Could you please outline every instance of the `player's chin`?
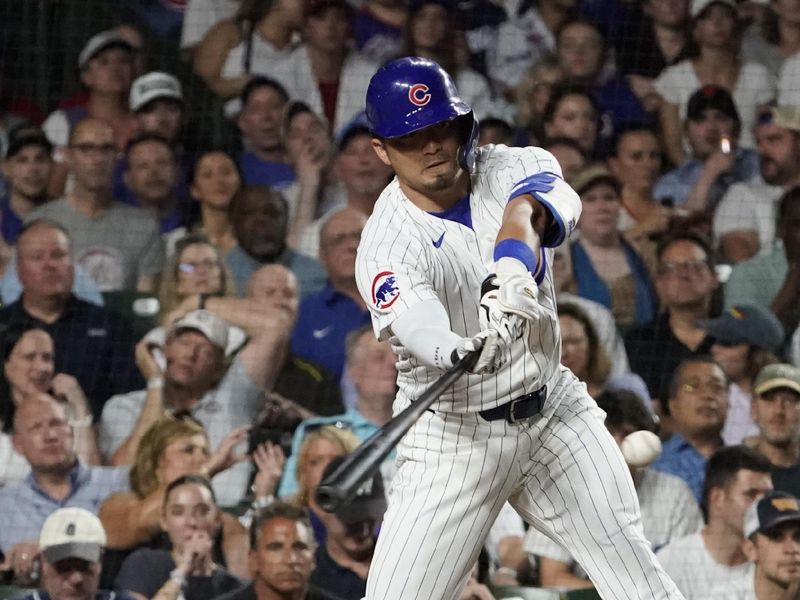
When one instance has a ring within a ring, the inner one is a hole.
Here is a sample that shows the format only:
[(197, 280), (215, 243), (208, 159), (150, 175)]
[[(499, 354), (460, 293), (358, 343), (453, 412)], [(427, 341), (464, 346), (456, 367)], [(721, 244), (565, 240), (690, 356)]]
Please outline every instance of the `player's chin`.
[(440, 174), (429, 177), (425, 182), (424, 187), (426, 192), (439, 192), (447, 189), (454, 183), (454, 177), (449, 174)]

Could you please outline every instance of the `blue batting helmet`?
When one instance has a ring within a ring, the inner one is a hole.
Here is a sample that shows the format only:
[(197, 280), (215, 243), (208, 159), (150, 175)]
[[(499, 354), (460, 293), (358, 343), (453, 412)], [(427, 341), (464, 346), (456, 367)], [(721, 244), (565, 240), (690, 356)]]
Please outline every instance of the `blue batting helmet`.
[(465, 120), (465, 141), (459, 153), (459, 160), (462, 166), (470, 172), (473, 167), (478, 135), (478, 125), (471, 107), (460, 98), (452, 79), (440, 65), (428, 59), (416, 57), (404, 57), (390, 62), (380, 68), (371, 78), (366, 97), (366, 114), (369, 125), (374, 134), (382, 138), (393, 138), (403, 136), (436, 124), (461, 118)]

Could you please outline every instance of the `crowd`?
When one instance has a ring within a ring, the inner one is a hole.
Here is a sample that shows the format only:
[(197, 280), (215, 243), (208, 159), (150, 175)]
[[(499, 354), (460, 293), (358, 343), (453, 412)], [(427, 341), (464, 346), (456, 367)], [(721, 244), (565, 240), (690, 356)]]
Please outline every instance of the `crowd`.
[[(604, 411), (637, 487), (645, 535), (687, 599), (796, 598), (800, 592), (800, 124), (800, 2), (796, 0), (406, 0), (131, 0), (112, 13), (97, 12), (98, 29), (74, 29), (81, 45), (64, 55), (63, 88), (39, 105), (17, 63), (0, 62), (0, 358), (0, 575), (29, 598), (244, 599), (361, 599), (395, 466), (393, 454), (351, 504), (334, 514), (322, 510), (313, 495), (325, 472), (390, 419), (401, 357), (374, 337), (367, 306), (355, 282), (355, 256), (366, 220), (393, 172), (377, 155), (363, 114), (366, 84), (379, 65), (399, 55), (427, 56), (448, 71), (481, 124), (480, 144), (538, 145), (553, 153), (584, 206), (575, 235), (557, 250), (555, 265), (563, 363), (579, 377)], [(506, 585), (578, 589), (593, 586), (571, 555), (504, 506), (462, 599), (491, 600)], [(11, 14), (0, 32), (6, 50), (16, 41), (23, 66), (36, 32), (13, 26)], [(651, 452), (631, 452), (631, 434), (647, 431)]]

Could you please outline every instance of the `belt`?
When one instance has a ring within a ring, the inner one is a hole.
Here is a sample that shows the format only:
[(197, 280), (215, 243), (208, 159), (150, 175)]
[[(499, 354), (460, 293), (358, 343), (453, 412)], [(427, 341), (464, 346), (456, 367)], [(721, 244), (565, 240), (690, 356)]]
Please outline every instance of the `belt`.
[(532, 417), (540, 412), (544, 404), (547, 393), (547, 389), (545, 385), (541, 389), (515, 399), (502, 405), (489, 409), (481, 411), (478, 414), (484, 419), (488, 421), (505, 420), (512, 423)]

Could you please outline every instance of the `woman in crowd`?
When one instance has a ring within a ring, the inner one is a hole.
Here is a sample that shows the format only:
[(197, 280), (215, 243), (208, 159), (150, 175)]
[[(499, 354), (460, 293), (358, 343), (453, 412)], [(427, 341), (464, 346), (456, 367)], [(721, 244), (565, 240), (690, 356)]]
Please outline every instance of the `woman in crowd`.
[(43, 394), (49, 394), (66, 405), (67, 415), (74, 432), (76, 453), (83, 462), (89, 464), (100, 464), (99, 455), (95, 441), (91, 412), (86, 398), (77, 380), (70, 375), (54, 372), (54, 346), (52, 338), (45, 330), (37, 328), (21, 329), (12, 328), (4, 331), (2, 341), (3, 376), (0, 380), (0, 419), (2, 426), (0, 437), (0, 485), (6, 485), (22, 479), (29, 471), (29, 463), (13, 448), (11, 437), (15, 408), (28, 399)]
[[(215, 452), (211, 453), (206, 432), (202, 425), (189, 415), (167, 413), (152, 425), (142, 438), (130, 474), (130, 491), (111, 495), (100, 508), (99, 516), (106, 529), (108, 538), (107, 545), (110, 550), (123, 551), (117, 553), (117, 562), (132, 550), (140, 546), (161, 547), (167, 545), (161, 535), (161, 515), (167, 486), (178, 478), (190, 474), (197, 474), (210, 478), (231, 466), (236, 459), (234, 448), (242, 439), (247, 429), (240, 428), (233, 431), (223, 441)], [(238, 576), (247, 577), (247, 532), (233, 516), (223, 513), (221, 517), (221, 529), (214, 541), (214, 560)]]
[(222, 513), (217, 505), (213, 489), (209, 481), (201, 475), (188, 474), (178, 478), (167, 485), (161, 510), (161, 527), (169, 540), (171, 549), (142, 548), (134, 552), (125, 560), (115, 581), (115, 589), (125, 590), (139, 600), (174, 600), (179, 594), (186, 600), (210, 600), (244, 585), (242, 581), (219, 565), (214, 558), (214, 542), (222, 525)]
[(580, 379), (586, 383), (589, 394), (596, 398), (605, 388), (611, 369), (610, 362), (606, 353), (600, 342), (594, 326), (588, 316), (579, 308), (572, 304), (567, 303), (558, 305), (559, 322), (562, 334), (562, 350), (561, 363), (568, 368)]
[(691, 4), (690, 25), (692, 38), (688, 53), (690, 57), (664, 70), (654, 83), (654, 87), (663, 99), (660, 110), (660, 117), (664, 148), (671, 163), (678, 166), (685, 161), (685, 152), (682, 123), (686, 117), (688, 99), (694, 91), (708, 84), (718, 85), (732, 93), (741, 119), (741, 146), (753, 148), (754, 144), (752, 131), (758, 108), (772, 100), (775, 93), (775, 82), (763, 65), (742, 61), (740, 57), (740, 34), (735, 5), (732, 0), (696, 0)]
[(555, 87), (563, 81), (563, 73), (556, 57), (550, 56), (538, 62), (527, 70), (515, 92), (517, 112), (516, 122), (524, 134), (524, 143), (531, 145), (543, 143), (545, 136), (542, 126), (543, 117)]
[(598, 134), (599, 118), (599, 111), (596, 101), (583, 87), (571, 85), (557, 86), (553, 91), (542, 118), (544, 126), (545, 141), (551, 139), (561, 137), (572, 139), (578, 144), (586, 155), (591, 157), (595, 153)]
[(777, 317), (767, 309), (755, 304), (741, 304), (728, 309), (719, 317), (700, 322), (702, 326), (714, 340), (711, 351), (714, 360), (724, 371), (730, 382), (728, 394), (728, 410), (722, 436), (726, 445), (740, 444), (745, 437), (758, 434), (758, 430), (752, 420), (750, 407), (753, 394), (753, 381), (763, 366), (780, 361), (775, 353), (779, 351), (784, 338), (784, 329)]
[(200, 214), (199, 222), (190, 229), (195, 232), (203, 233), (217, 250), (223, 254), (227, 252), (237, 244), (228, 210), (233, 199), (240, 190), (242, 181), (237, 164), (233, 157), (221, 150), (208, 150), (198, 157), (191, 182), (190, 193), (199, 204)]
[(759, 63), (765, 66), (773, 76), (777, 77), (784, 60), (800, 52), (800, 2), (796, 0), (774, 0), (762, 6), (753, 6), (757, 10), (764, 10), (759, 23), (754, 23), (744, 34), (742, 44), (742, 53), (745, 60)]
[(636, 250), (620, 233), (618, 228), (621, 187), (618, 180), (601, 165), (593, 165), (579, 173), (570, 183), (580, 196), (583, 208), (582, 217), (579, 224), (580, 237), (570, 244), (574, 290), (579, 296), (593, 300), (609, 308), (621, 328), (650, 321), (655, 316), (657, 309), (657, 300), (645, 262)]
[(303, 22), (303, 2), (299, 0), (243, 0), (233, 18), (216, 24), (205, 36), (194, 53), (193, 68), (215, 94), (224, 99), (238, 96), (253, 74), (268, 73), (275, 61), (288, 55), (294, 46), (293, 39)]

